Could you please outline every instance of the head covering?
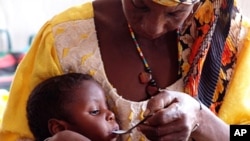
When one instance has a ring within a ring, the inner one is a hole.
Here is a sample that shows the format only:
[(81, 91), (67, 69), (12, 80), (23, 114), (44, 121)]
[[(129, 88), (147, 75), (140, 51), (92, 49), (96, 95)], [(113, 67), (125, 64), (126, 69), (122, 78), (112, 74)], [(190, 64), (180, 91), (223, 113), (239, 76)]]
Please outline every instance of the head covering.
[(153, 2), (166, 6), (175, 6), (181, 3), (181, 4), (185, 4), (190, 5), (200, 1), (201, 0), (152, 0)]

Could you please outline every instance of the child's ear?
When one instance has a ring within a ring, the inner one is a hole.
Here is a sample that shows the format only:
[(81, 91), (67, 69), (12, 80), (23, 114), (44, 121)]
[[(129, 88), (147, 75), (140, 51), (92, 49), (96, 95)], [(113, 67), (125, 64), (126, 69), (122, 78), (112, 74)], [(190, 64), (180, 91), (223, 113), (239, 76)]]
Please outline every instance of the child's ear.
[(54, 119), (50, 119), (48, 122), (48, 126), (49, 132), (53, 135), (61, 131), (69, 129), (68, 128), (68, 123), (62, 120)]

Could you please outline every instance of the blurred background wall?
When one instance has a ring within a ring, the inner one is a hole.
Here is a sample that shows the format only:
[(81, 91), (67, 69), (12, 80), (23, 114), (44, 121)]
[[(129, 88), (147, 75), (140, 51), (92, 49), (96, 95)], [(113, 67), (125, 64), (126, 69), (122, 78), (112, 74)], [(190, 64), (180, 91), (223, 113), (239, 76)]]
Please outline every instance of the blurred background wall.
[(243, 13), (250, 18), (250, 11), (249, 7), (250, 3), (250, 0), (237, 0), (237, 2), (238, 6), (242, 9), (240, 9), (242, 12)]
[[(12, 51), (23, 51), (27, 46), (29, 41), (29, 37), (37, 33), (43, 24), (54, 15), (59, 12), (73, 5), (77, 5), (90, 0), (0, 0), (0, 29), (6, 29), (9, 31), (12, 45)], [(250, 5), (250, 0), (238, 0), (238, 5), (242, 8), (242, 12), (250, 17), (250, 11), (247, 6)]]
[(81, 4), (85, 2), (91, 0), (0, 0), (0, 29), (6, 29), (9, 31), (11, 39), (12, 46), (12, 50), (15, 51), (23, 51), (27, 46), (29, 41), (29, 37), (37, 33), (38, 31), (45, 22), (53, 16), (59, 12), (60, 12), (73, 5)]

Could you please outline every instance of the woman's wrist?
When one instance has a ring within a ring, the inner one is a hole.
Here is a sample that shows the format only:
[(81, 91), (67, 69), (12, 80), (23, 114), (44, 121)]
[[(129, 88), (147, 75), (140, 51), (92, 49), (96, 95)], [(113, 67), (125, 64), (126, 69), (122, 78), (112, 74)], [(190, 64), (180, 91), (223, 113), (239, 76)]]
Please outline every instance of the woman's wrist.
[(197, 115), (198, 115), (198, 121), (199, 125), (198, 128), (191, 133), (191, 138), (195, 140), (196, 141), (216, 141), (214, 140), (228, 141), (229, 139), (229, 125), (228, 125), (218, 117), (208, 108), (201, 103), (201, 108), (202, 108)]
[(203, 125), (203, 106), (201, 102), (198, 97), (195, 97), (196, 101), (198, 102), (199, 106), (197, 110), (197, 115), (196, 113), (197, 118), (196, 122), (191, 132), (191, 138), (195, 140), (196, 141), (197, 141), (196, 136), (200, 137), (198, 136), (200, 136), (202, 131), (201, 130), (203, 129), (201, 129)]
[(196, 118), (197, 116), (196, 124), (195, 122), (192, 130), (192, 132), (193, 132), (199, 128), (201, 120), (200, 122), (200, 119), (202, 119), (201, 116), (202, 108), (203, 110), (202, 104), (199, 98), (198, 97), (194, 97), (194, 100), (195, 98), (198, 103), (199, 103), (199, 107), (197, 108), (199, 108), (196, 115), (197, 115)]

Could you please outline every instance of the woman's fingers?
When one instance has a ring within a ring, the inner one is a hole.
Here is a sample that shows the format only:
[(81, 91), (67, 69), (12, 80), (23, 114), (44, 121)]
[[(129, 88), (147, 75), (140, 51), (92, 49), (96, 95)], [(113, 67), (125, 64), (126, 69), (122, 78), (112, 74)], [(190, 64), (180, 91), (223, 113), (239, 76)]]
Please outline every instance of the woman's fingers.
[(188, 129), (187, 126), (182, 126), (184, 125), (181, 120), (177, 120), (177, 121), (161, 126), (152, 127), (152, 126), (145, 125), (141, 125), (139, 126), (139, 130), (145, 134), (148, 139), (156, 141), (160, 140), (169, 141), (181, 140), (184, 141), (188, 139), (189, 135)]
[(158, 111), (165, 108), (166, 107), (172, 103), (176, 101), (175, 97), (174, 97), (170, 95), (169, 94), (167, 91), (164, 91), (155, 96), (150, 99), (147, 105), (147, 108), (144, 114), (144, 116), (147, 116), (153, 114)]
[(175, 121), (181, 118), (182, 115), (181, 114), (179, 110), (178, 109), (179, 107), (177, 103), (173, 103), (170, 105), (168, 105), (168, 107), (161, 109), (159, 109), (156, 113), (155, 111), (152, 117), (151, 117), (147, 120), (147, 124), (152, 125), (150, 126), (155, 126), (164, 125)]
[(150, 140), (162, 140), (166, 141), (171, 140), (171, 141), (180, 140), (185, 141), (189, 138), (193, 128), (198, 121), (198, 115), (200, 108), (199, 103), (195, 99), (188, 95), (184, 93), (172, 91), (164, 91), (149, 100), (147, 107), (147, 111), (145, 112), (145, 116), (150, 114), (154, 115), (147, 120), (146, 125), (141, 125), (139, 129), (140, 129), (142, 133), (146, 135)]
[(187, 127), (187, 125), (186, 127), (184, 122), (183, 124), (181, 120), (177, 120), (175, 121), (164, 125), (154, 126), (150, 126), (146, 124), (143, 124), (139, 126), (139, 130), (143, 132), (144, 133), (148, 134), (152, 136), (162, 136), (176, 132), (180, 132), (181, 131), (189, 129)]

